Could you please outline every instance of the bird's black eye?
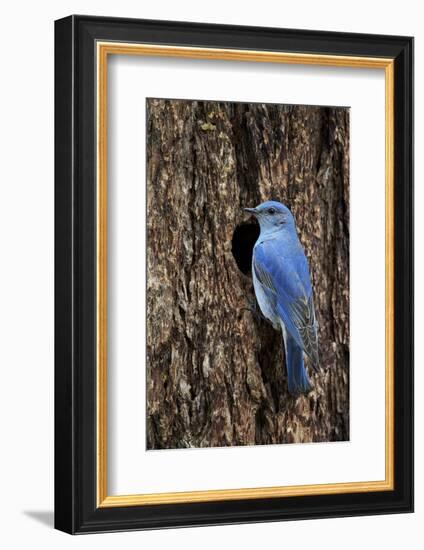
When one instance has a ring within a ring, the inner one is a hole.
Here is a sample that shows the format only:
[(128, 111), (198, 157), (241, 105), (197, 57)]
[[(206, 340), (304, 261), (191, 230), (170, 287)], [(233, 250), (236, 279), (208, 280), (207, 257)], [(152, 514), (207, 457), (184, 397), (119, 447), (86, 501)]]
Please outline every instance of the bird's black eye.
[(268, 213), (272, 215), (276, 213), (276, 212), (275, 208), (272, 207), (268, 209)]

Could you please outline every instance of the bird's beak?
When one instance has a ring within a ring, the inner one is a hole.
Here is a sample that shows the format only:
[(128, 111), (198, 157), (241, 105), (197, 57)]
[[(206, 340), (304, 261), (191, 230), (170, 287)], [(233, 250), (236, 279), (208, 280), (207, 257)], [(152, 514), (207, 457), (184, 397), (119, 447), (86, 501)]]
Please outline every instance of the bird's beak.
[(244, 208), (243, 210), (248, 213), (255, 215), (258, 213), (257, 209), (255, 208)]

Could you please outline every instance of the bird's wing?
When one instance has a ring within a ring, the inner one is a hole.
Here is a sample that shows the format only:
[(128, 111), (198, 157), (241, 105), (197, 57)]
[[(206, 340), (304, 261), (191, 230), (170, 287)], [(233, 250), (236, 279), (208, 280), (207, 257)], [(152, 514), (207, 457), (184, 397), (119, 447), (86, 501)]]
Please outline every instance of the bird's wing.
[(278, 313), (285, 325), (287, 330), (312, 361), (314, 365), (318, 365), (318, 349), (317, 326), (314, 307), (312, 290), (307, 261), (300, 246), (291, 256), (282, 253), (282, 244), (275, 239), (259, 243), (255, 248), (253, 260), (253, 267), (255, 271), (255, 275), (264, 289), (275, 302)]

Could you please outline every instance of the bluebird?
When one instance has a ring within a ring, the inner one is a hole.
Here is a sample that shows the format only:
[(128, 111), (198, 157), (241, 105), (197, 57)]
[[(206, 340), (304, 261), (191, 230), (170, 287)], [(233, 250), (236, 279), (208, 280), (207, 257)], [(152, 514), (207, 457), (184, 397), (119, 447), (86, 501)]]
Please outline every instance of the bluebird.
[(253, 214), (258, 220), (260, 227), (260, 235), (254, 246), (252, 261), (252, 275), (256, 299), (263, 314), (277, 330), (282, 330), (284, 344), (289, 392), (294, 395), (307, 392), (312, 388), (304, 365), (303, 352), (308, 356), (316, 371), (318, 364), (318, 347), (317, 326), (308, 263), (298, 237), (293, 215), (285, 205), (275, 201), (267, 201), (254, 208), (244, 208), (246, 212)]

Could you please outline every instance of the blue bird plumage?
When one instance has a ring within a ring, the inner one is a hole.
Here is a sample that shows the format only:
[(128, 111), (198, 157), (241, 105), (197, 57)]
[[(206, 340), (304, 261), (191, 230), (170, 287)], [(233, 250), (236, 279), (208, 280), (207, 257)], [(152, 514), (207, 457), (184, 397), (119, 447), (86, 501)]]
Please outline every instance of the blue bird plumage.
[(311, 387), (304, 365), (303, 352), (308, 356), (314, 368), (318, 367), (318, 347), (317, 328), (308, 263), (298, 237), (293, 216), (287, 207), (277, 201), (267, 201), (254, 208), (244, 209), (256, 217), (260, 226), (260, 235), (253, 249), (252, 274), (256, 298), (263, 314), (275, 328), (282, 331), (285, 351), (289, 393), (294, 394), (308, 392)]

